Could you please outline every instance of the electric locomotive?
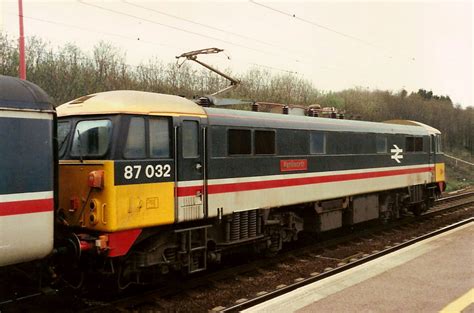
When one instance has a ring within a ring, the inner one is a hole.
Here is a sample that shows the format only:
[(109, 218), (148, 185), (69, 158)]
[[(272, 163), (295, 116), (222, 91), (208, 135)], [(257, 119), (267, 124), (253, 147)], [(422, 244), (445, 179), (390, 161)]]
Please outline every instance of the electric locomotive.
[(0, 75), (0, 266), (10, 265), (43, 258), (53, 250), (54, 199), (56, 148), (54, 135), (56, 122), (55, 111), (47, 94), (35, 84), (15, 78)]
[(85, 264), (101, 264), (103, 271), (119, 272), (121, 280), (142, 281), (141, 272), (165, 273), (172, 269), (179, 269), (189, 273), (205, 270), (209, 262), (219, 262), (222, 255), (239, 248), (249, 247), (259, 251), (277, 252), (284, 242), (296, 240), (301, 231), (318, 233), (371, 220), (396, 218), (409, 211), (418, 214), (427, 209), (444, 188), (444, 167), (439, 131), (421, 123), (406, 121), (380, 123), (222, 109), (202, 106), (182, 97), (137, 91), (112, 91), (85, 96), (57, 107), (60, 166), (59, 203), (59, 217), (74, 233), (77, 251)]

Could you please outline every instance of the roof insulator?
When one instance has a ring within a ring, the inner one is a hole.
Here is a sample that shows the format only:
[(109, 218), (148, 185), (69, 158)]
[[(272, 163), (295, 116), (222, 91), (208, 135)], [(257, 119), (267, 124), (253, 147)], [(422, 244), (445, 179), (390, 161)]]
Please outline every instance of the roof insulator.
[(317, 117), (318, 115), (317, 111), (315, 109), (311, 108), (309, 108), (307, 112), (307, 116), (312, 117)]
[(201, 97), (199, 98), (197, 103), (201, 106), (206, 107), (208, 107), (212, 105), (212, 101), (207, 97)]
[(252, 104), (252, 111), (257, 112), (259, 111), (259, 104), (255, 102)]

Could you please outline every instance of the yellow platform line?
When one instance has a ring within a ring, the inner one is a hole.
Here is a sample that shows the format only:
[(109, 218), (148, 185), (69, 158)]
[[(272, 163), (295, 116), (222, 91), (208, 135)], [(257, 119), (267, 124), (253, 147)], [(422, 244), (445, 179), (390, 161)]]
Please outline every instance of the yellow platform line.
[(466, 293), (449, 304), (440, 311), (440, 313), (449, 313), (460, 312), (466, 308), (471, 304), (474, 303), (474, 288), (473, 288)]

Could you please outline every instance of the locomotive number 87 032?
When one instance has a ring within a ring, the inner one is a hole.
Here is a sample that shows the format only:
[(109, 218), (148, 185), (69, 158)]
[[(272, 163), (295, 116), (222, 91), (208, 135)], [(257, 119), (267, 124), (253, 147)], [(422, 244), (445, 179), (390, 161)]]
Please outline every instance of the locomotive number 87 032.
[(296, 240), (301, 231), (318, 233), (375, 219), (388, 220), (410, 211), (417, 214), (427, 209), (444, 187), (444, 166), (438, 130), (414, 121), (395, 121), (380, 123), (231, 110), (200, 106), (192, 101), (176, 96), (134, 91), (112, 91), (81, 97), (58, 107), (59, 175), (59, 212), (73, 235), (82, 260), (97, 265), (93, 260), (104, 259), (102, 271), (122, 267), (120, 281), (147, 279), (139, 275), (145, 270), (165, 273), (172, 269), (193, 273), (207, 268), (209, 262), (217, 262), (227, 253), (249, 246), (258, 251), (278, 252), (284, 242)]

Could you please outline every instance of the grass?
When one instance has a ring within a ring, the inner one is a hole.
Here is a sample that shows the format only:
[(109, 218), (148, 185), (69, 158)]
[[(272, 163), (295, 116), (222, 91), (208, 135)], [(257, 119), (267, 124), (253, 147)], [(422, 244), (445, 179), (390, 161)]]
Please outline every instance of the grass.
[[(455, 161), (449, 158), (445, 158), (446, 172), (446, 182), (447, 186), (446, 191), (451, 191), (464, 188), (470, 186), (474, 186), (474, 166)], [(461, 153), (458, 151), (451, 151), (445, 153), (472, 163), (473, 159), (469, 154)]]

